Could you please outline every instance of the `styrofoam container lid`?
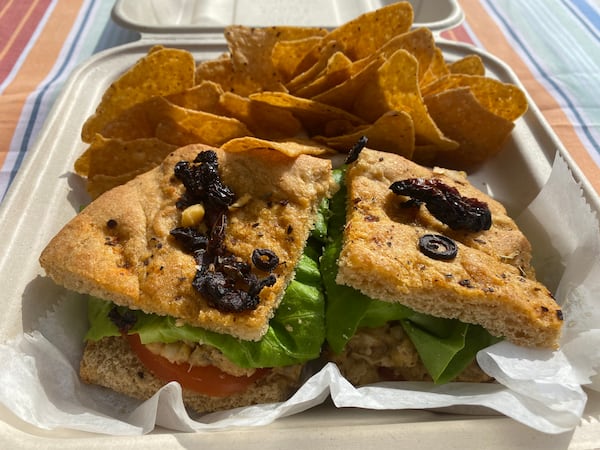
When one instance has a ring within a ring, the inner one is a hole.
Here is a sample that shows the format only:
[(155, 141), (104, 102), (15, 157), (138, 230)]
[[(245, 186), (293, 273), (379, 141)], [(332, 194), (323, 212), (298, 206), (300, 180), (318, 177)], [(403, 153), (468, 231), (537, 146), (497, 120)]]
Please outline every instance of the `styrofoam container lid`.
[[(113, 19), (122, 26), (145, 34), (218, 33), (222, 32), (225, 26), (232, 24), (251, 26), (290, 25), (334, 28), (366, 12), (394, 3), (394, 0), (240, 0), (117, 0), (112, 11)], [(456, 26), (462, 22), (464, 15), (456, 0), (410, 0), (414, 11), (414, 27), (425, 26), (436, 32)]]

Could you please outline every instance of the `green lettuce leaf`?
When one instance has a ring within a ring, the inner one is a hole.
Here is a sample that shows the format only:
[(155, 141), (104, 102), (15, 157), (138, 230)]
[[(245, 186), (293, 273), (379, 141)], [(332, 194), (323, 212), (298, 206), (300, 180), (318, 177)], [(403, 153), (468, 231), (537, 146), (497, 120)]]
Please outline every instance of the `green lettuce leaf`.
[(351, 287), (338, 285), (335, 281), (337, 273), (337, 263), (343, 240), (343, 230), (346, 219), (346, 190), (343, 180), (345, 167), (336, 170), (341, 187), (330, 202), (330, 218), (327, 226), (328, 237), (321, 260), (321, 272), (326, 293), (326, 340), (331, 349), (337, 353), (341, 352), (350, 338), (362, 327), (380, 327), (391, 321), (399, 321), (414, 345), (430, 375), (436, 383), (444, 383), (450, 381), (463, 371), (474, 359), (478, 351), (498, 341), (480, 326), (466, 324), (456, 320), (438, 318), (415, 312), (402, 305), (371, 299)]
[[(240, 367), (249, 368), (272, 367), (291, 365), (318, 358), (325, 338), (324, 313), (324, 299), (319, 267), (314, 255), (318, 255), (320, 246), (315, 247), (311, 244), (307, 246), (304, 254), (296, 269), (296, 276), (287, 289), (280, 305), (270, 323), (266, 335), (259, 341), (243, 341), (229, 335), (221, 334), (188, 325), (177, 326), (174, 318), (133, 311), (137, 319), (129, 333), (139, 333), (142, 343), (160, 342), (169, 343), (184, 340), (206, 344), (216, 347), (230, 360)], [(85, 339), (96, 340), (106, 336), (119, 336), (119, 331), (108, 317), (108, 312), (114, 307), (112, 303), (95, 298), (90, 298), (88, 308), (88, 316), (90, 327)], [(128, 309), (119, 307), (123, 312)]]
[(418, 321), (408, 320), (401, 320), (403, 328), (411, 340), (430, 374), (436, 383), (441, 384), (450, 381), (463, 371), (474, 359), (478, 351), (500, 340), (492, 336), (481, 326), (465, 323), (455, 320), (437, 319), (446, 321), (445, 327), (447, 334), (441, 336), (435, 335), (438, 330), (430, 328), (423, 328), (417, 324)]

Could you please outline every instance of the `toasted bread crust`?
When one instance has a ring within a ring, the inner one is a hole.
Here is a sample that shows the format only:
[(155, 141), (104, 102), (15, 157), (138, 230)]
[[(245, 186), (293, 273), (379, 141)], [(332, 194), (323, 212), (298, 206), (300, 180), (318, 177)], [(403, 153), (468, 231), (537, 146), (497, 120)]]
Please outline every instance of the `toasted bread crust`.
[[(523, 346), (556, 348), (558, 344), (562, 323), (562, 312), (546, 287), (536, 281), (530, 263), (530, 244), (501, 204), (476, 189), (458, 172), (427, 169), (396, 155), (364, 150), (347, 173), (348, 199), (347, 225), (344, 234), (344, 243), (338, 263), (339, 267), (337, 282), (354, 287), (372, 298), (401, 303), (417, 311), (439, 317), (456, 318), (467, 323), (480, 324), (491, 333)], [(463, 196), (476, 198), (487, 203), (492, 213), (492, 227), (488, 230), (477, 232), (454, 231), (431, 215), (425, 207), (407, 208), (401, 205), (404, 200), (390, 191), (389, 186), (395, 181), (414, 177), (438, 178), (448, 185), (456, 187)], [(426, 233), (442, 234), (452, 238), (458, 244), (458, 254), (452, 261), (442, 261), (429, 258), (419, 251), (417, 240)]]
[[(125, 339), (118, 337), (107, 337), (96, 342), (92, 341), (87, 341), (80, 365), (80, 375), (82, 382), (99, 385), (136, 399), (145, 400), (151, 397), (166, 383), (157, 378), (142, 364)], [(225, 397), (214, 397), (183, 389), (183, 401), (186, 406), (198, 413), (205, 413), (249, 405), (285, 401), (300, 385), (301, 366), (292, 366), (287, 368), (275, 369), (267, 376), (258, 380), (246, 390), (241, 393)]]
[(241, 198), (246, 194), (247, 203), (230, 211), (225, 243), (228, 250), (248, 262), (255, 248), (266, 248), (275, 252), (281, 262), (275, 270), (277, 284), (261, 291), (259, 307), (255, 310), (239, 313), (223, 313), (211, 307), (191, 286), (197, 266), (192, 256), (184, 252), (170, 234), (170, 230), (180, 225), (181, 212), (175, 205), (183, 191), (182, 183), (173, 176), (173, 166), (181, 160), (193, 160), (199, 152), (209, 148), (200, 144), (181, 148), (169, 155), (159, 167), (105, 193), (89, 205), (56, 235), (41, 254), (40, 263), (50, 277), (66, 288), (112, 301), (117, 304), (151, 313), (173, 316), (186, 323), (247, 340), (257, 340), (262, 337), (301, 256), (309, 233), (314, 224), (318, 204), (323, 197), (329, 196), (334, 188), (330, 161), (304, 155), (292, 159), (276, 151), (259, 149), (250, 152), (232, 153), (217, 150), (220, 174), (224, 182)]

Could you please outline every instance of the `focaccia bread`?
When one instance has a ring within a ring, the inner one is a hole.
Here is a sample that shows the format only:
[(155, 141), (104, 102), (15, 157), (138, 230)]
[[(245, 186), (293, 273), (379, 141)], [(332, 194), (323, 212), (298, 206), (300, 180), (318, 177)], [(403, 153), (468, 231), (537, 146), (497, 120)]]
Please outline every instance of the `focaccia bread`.
[[(348, 191), (346, 227), (344, 233), (344, 244), (338, 261), (339, 269), (337, 283), (350, 286), (375, 299), (403, 304), (419, 312), (481, 325), (493, 334), (523, 346), (557, 348), (563, 319), (561, 310), (546, 287), (536, 281), (531, 264), (531, 245), (501, 204), (473, 187), (460, 172), (430, 169), (418, 165), (400, 156), (365, 149), (348, 169), (346, 181)], [(453, 230), (432, 215), (424, 205), (408, 206), (404, 203), (410, 198), (391, 192), (390, 185), (394, 182), (411, 178), (438, 179), (447, 185), (456, 188), (463, 197), (475, 198), (488, 204), (493, 223), (488, 230), (477, 231)], [(450, 260), (435, 260), (419, 251), (419, 237), (429, 233), (444, 235), (454, 240), (458, 248), (457, 256)]]
[(174, 167), (180, 160), (193, 161), (198, 153), (209, 148), (201, 145), (191, 145), (179, 149), (168, 156), (160, 166), (123, 185), (108, 191), (85, 208), (54, 237), (42, 253), (40, 263), (50, 277), (68, 289), (110, 300), (117, 304), (146, 312), (172, 316), (185, 323), (248, 340), (257, 340), (262, 337), (302, 254), (310, 231), (314, 225), (318, 205), (322, 198), (330, 195), (334, 188), (330, 161), (305, 155), (291, 158), (273, 150), (258, 149), (247, 152), (232, 153), (216, 150), (221, 178), (237, 195), (239, 203), (229, 210), (225, 246), (244, 261), (250, 261), (254, 248), (269, 249), (279, 257), (279, 263), (274, 270), (277, 280), (273, 286), (261, 289), (259, 306), (254, 310), (228, 313), (212, 308), (191, 285), (197, 268), (194, 257), (183, 250), (169, 233), (181, 224), (181, 211), (175, 206), (185, 188), (174, 175)]

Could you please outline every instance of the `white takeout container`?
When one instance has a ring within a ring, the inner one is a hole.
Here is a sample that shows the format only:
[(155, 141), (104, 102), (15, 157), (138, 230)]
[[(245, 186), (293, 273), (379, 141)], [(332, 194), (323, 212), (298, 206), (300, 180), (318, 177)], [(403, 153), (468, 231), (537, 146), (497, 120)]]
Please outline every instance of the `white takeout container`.
[[(115, 78), (145, 54), (152, 45), (162, 43), (189, 50), (200, 60), (216, 58), (226, 49), (222, 35), (206, 33), (199, 39), (183, 34), (159, 35), (170, 27), (182, 25), (166, 16), (168, 22), (147, 23), (148, 16), (139, 16), (141, 3), (157, 5), (159, 0), (144, 2), (121, 0), (115, 5), (114, 16), (140, 30), (159, 34), (97, 54), (73, 72), (0, 207), (0, 227), (4, 234), (5, 249), (0, 256), (0, 287), (3, 309), (0, 324), (0, 342), (5, 342), (24, 332), (33, 331), (39, 319), (52, 309), (64, 291), (44, 276), (37, 257), (51, 237), (69, 220), (88, 199), (82, 180), (73, 173), (73, 163), (85, 148), (79, 137), (82, 123), (95, 109), (104, 91)], [(503, 416), (481, 410), (429, 411), (419, 410), (381, 411), (357, 409), (336, 409), (329, 401), (320, 406), (260, 428), (237, 429), (211, 433), (179, 433), (158, 429), (148, 435), (137, 437), (112, 437), (68, 430), (41, 430), (21, 421), (0, 404), (0, 443), (2, 448), (148, 448), (242, 448), (246, 449), (285, 448), (390, 448), (407, 447), (458, 449), (473, 448), (593, 448), (600, 442), (600, 393), (588, 391), (589, 399), (582, 424), (570, 433), (555, 435), (543, 434)], [(530, 109), (518, 122), (503, 152), (471, 176), (473, 183), (505, 204), (511, 215), (517, 216), (542, 188), (549, 175), (556, 152), (566, 160), (593, 211), (600, 212), (600, 199), (534, 105)], [(438, 44), (448, 60), (455, 60), (474, 51), (482, 57), (489, 75), (504, 81), (521, 85), (507, 65), (495, 58), (468, 46), (439, 40)], [(431, 5), (446, 4), (454, 18), (462, 16), (453, 1), (428, 2), (414, 1), (417, 20), (420, 12), (427, 11), (424, 22), (443, 23), (445, 18), (431, 16)], [(192, 26), (216, 30), (231, 19), (219, 15), (219, 23), (199, 22)], [(352, 3), (365, 8), (387, 3), (365, 1)], [(238, 7), (256, 3), (249, 0), (228, 0)], [(267, 22), (273, 24), (286, 15), (276, 15)], [(346, 2), (339, 0), (329, 3), (338, 7)], [(336, 26), (337, 22), (310, 25)], [(362, 12), (354, 8), (352, 17)], [(172, 3), (189, 3), (183, 0)]]
[[(144, 34), (181, 34), (192, 33), (198, 35), (217, 34), (221, 35), (225, 26), (231, 24), (251, 26), (289, 25), (333, 28), (350, 20), (367, 11), (376, 9), (395, 2), (394, 0), (304, 0), (292, 1), (270, 0), (219, 0), (215, 1), (197, 0), (117, 0), (112, 12), (115, 21), (125, 27), (139, 31)], [(465, 17), (456, 0), (410, 0), (414, 11), (414, 26), (425, 26), (435, 32), (457, 26)]]

